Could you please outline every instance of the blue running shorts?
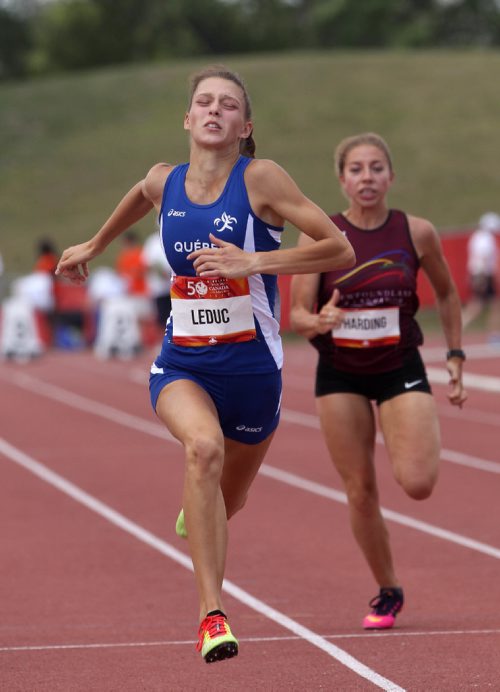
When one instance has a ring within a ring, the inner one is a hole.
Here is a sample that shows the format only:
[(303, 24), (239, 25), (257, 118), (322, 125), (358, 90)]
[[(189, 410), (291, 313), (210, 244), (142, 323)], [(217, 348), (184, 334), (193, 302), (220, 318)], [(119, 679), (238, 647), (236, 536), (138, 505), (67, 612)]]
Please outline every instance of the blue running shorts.
[(207, 392), (214, 402), (224, 436), (230, 439), (247, 444), (257, 444), (267, 438), (276, 428), (279, 423), (282, 387), (281, 370), (263, 374), (242, 375), (238, 374), (220, 375), (167, 368), (160, 368), (153, 366), (149, 381), (149, 385), (152, 408), (156, 411), (157, 400), (162, 389), (171, 382), (182, 379), (186, 379), (194, 382)]

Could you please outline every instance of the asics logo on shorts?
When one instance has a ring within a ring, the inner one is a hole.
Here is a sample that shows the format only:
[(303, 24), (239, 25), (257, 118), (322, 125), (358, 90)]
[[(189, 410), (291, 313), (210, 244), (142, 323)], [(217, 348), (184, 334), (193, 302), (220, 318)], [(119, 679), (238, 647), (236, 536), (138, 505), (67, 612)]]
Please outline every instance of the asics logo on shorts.
[[(224, 230), (228, 230), (233, 231), (233, 224), (237, 224), (237, 219), (229, 215), (225, 212), (223, 212), (220, 217), (219, 217), (214, 220), (214, 224), (218, 232), (223, 232)], [(219, 227), (222, 223), (222, 225), (219, 229)]]
[(250, 427), (246, 427), (245, 425), (238, 425), (235, 430), (242, 431), (253, 433), (257, 433), (262, 431), (262, 427), (258, 427), (254, 428)]

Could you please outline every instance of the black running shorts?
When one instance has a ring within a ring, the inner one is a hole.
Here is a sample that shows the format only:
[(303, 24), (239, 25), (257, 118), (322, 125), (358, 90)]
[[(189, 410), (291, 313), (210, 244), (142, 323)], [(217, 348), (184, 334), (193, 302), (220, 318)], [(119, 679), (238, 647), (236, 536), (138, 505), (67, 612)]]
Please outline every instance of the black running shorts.
[(418, 391), (432, 394), (423, 362), (418, 349), (412, 349), (406, 359), (403, 367), (386, 372), (371, 374), (363, 374), (347, 372), (336, 369), (327, 358), (319, 357), (316, 374), (315, 395), (319, 397), (335, 393), (349, 393), (358, 394), (376, 402), (378, 405), (401, 394)]

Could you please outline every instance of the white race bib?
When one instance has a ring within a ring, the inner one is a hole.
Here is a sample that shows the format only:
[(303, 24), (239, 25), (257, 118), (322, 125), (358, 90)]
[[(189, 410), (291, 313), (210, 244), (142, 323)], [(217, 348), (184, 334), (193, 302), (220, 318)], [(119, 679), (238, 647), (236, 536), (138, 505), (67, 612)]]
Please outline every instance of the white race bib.
[(390, 307), (386, 308), (366, 309), (345, 309), (343, 322), (341, 326), (332, 330), (332, 339), (337, 346), (359, 348), (390, 345), (398, 343), (400, 339), (399, 312), (399, 307)]
[(247, 278), (227, 279), (222, 277), (210, 278), (175, 276), (172, 281), (171, 289), (173, 328), (173, 343), (186, 346), (200, 346), (247, 341), (256, 338), (255, 323)]

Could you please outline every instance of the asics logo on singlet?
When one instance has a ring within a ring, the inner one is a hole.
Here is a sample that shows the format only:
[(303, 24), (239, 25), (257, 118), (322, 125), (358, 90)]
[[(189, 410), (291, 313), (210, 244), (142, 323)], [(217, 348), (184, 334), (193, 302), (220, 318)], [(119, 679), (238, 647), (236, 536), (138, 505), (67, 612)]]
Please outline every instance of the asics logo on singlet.
[(225, 212), (223, 212), (220, 217), (219, 217), (214, 220), (214, 224), (218, 232), (223, 232), (224, 230), (228, 230), (233, 231), (233, 224), (237, 224), (237, 219), (229, 215)]
[(242, 431), (253, 433), (257, 433), (262, 431), (262, 427), (255, 427), (255, 428), (244, 426), (246, 425), (238, 425), (235, 430)]
[(172, 209), (170, 209), (167, 214), (167, 216), (181, 217), (185, 217), (186, 213), (186, 211), (180, 211)]

